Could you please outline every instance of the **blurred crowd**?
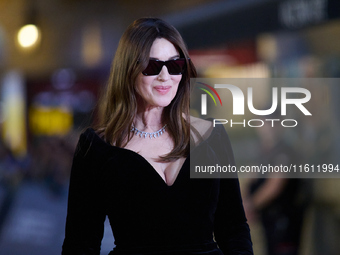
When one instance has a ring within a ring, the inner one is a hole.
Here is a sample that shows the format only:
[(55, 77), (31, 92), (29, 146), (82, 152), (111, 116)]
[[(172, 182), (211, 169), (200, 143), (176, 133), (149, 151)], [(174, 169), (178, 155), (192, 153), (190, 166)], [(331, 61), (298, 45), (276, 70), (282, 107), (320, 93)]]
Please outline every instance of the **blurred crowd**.
[(75, 146), (73, 139), (69, 136), (61, 137), (53, 136), (45, 137), (36, 137), (33, 142), (28, 153), (23, 157), (16, 157), (1, 139), (0, 142), (0, 230), (13, 203), (16, 197), (16, 192), (22, 182), (27, 181), (43, 184), (50, 192), (51, 197), (55, 199), (66, 195), (65, 192), (65, 187), (68, 183), (70, 169), (72, 161), (72, 157)]

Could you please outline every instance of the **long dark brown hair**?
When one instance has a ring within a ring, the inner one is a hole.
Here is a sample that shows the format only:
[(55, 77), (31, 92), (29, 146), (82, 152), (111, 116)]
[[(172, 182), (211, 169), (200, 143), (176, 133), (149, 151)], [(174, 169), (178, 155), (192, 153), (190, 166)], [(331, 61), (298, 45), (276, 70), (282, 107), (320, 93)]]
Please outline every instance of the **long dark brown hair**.
[(163, 38), (172, 43), (179, 53), (181, 58), (186, 58), (186, 69), (182, 74), (182, 78), (179, 84), (177, 94), (170, 104), (163, 109), (162, 122), (167, 124), (167, 131), (174, 141), (174, 148), (170, 153), (161, 157), (161, 160), (168, 161), (187, 156), (189, 152), (190, 130), (189, 116), (190, 78), (196, 77), (196, 70), (189, 58), (188, 52), (185, 44), (180, 34), (174, 27), (162, 20), (157, 18), (142, 18), (133, 22), (127, 29), (120, 40), (115, 56), (112, 63), (110, 75), (103, 100), (103, 113), (97, 130), (101, 133), (106, 141), (118, 147), (124, 147), (133, 135), (130, 131), (137, 112), (137, 105), (135, 83), (137, 77), (147, 66), (149, 59), (150, 50), (153, 43), (157, 38)]

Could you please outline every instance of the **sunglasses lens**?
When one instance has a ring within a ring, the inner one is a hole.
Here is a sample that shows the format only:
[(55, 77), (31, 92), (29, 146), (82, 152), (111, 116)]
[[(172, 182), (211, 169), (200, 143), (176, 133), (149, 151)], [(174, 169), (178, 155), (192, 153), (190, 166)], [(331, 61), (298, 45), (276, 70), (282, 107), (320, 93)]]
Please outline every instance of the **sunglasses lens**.
[(178, 59), (176, 60), (171, 60), (166, 62), (166, 65), (170, 75), (178, 75), (182, 73), (184, 68), (185, 62), (185, 60), (183, 59)]
[(160, 73), (163, 66), (163, 65), (167, 65), (166, 66), (170, 75), (179, 75), (183, 72), (185, 64), (185, 59), (177, 59), (175, 60), (164, 61), (154, 60), (149, 60), (149, 63), (145, 70), (142, 73), (145, 75), (157, 75)]
[(155, 60), (149, 60), (149, 63), (145, 70), (142, 73), (145, 75), (158, 75), (160, 72), (164, 64), (164, 62)]

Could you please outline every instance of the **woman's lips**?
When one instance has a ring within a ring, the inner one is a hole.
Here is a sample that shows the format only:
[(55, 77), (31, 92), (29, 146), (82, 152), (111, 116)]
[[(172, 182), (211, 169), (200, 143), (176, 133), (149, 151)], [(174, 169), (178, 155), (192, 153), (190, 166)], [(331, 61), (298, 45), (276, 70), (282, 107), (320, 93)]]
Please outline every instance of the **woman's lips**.
[(169, 92), (171, 88), (171, 86), (155, 86), (154, 89), (159, 93), (162, 95), (163, 95)]

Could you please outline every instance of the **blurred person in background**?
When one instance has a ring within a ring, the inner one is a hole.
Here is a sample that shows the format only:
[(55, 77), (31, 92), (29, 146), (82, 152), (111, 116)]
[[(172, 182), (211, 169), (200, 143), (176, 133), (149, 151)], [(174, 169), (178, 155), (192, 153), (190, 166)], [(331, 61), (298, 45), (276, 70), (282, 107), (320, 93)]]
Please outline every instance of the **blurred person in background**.
[(0, 188), (1, 188), (0, 192), (2, 193), (0, 199), (0, 232), (2, 228), (8, 214), (12, 206), (13, 201), (14, 201), (17, 189), (21, 181), (24, 176), (24, 174), (28, 167), (28, 163), (24, 160), (21, 161), (16, 158), (6, 144), (0, 139)]
[[(306, 197), (302, 190), (303, 180), (281, 176), (279, 172), (271, 175), (267, 174), (266, 178), (252, 179), (246, 193), (244, 203), (248, 220), (255, 220), (258, 215), (263, 227), (267, 251), (267, 255), (297, 255), (299, 250), (304, 211), (306, 206)], [(284, 133), (280, 125), (271, 126), (271, 122), (264, 121), (264, 125), (256, 130), (260, 141), (260, 162), (262, 165), (281, 166), (287, 166), (294, 164), (298, 165), (299, 159), (299, 155), (284, 139)], [(277, 119), (275, 115), (272, 119)]]
[[(187, 50), (182, 38), (176, 29), (164, 21), (154, 18), (141, 18), (131, 24), (121, 38), (112, 66), (110, 78), (104, 100), (104, 113), (99, 127), (95, 129), (89, 128), (81, 136), (74, 156), (70, 182), (66, 230), (62, 254), (99, 254), (103, 232), (105, 216), (108, 216), (115, 239), (115, 248), (109, 254), (204, 254), (208, 255), (253, 254), (249, 228), (247, 224), (240, 193), (238, 179), (190, 179), (190, 167), (189, 154), (191, 141), (198, 156), (207, 158), (210, 164), (216, 164), (216, 158), (225, 165), (234, 164), (233, 154), (228, 137), (223, 127), (212, 128), (212, 122), (189, 117), (189, 79), (196, 76), (195, 68), (189, 58)], [(213, 149), (212, 144), (219, 144), (213, 155), (208, 153)]]
[(33, 180), (39, 181), (43, 181), (49, 189), (54, 196), (60, 198), (63, 194), (65, 183), (67, 183), (69, 175), (70, 163), (72, 160), (72, 151), (75, 146), (66, 140), (72, 140), (67, 137), (66, 138), (54, 136), (49, 137), (43, 136), (36, 139), (34, 148), (33, 153), (33, 161), (32, 166), (33, 166), (29, 172), (27, 177)]

